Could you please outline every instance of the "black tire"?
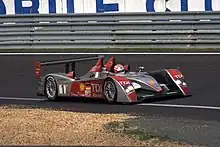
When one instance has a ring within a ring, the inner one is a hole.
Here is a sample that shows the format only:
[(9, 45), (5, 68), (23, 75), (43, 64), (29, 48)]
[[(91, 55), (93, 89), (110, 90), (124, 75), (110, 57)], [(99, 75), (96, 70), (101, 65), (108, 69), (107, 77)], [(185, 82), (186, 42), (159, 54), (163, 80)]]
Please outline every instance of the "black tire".
[(45, 94), (48, 100), (53, 101), (57, 101), (58, 99), (58, 90), (56, 80), (53, 78), (55, 77), (49, 76), (45, 79)]
[[(117, 101), (117, 90), (114, 80), (110, 78), (108, 78), (104, 81), (103, 90), (104, 96), (106, 101), (109, 103), (116, 103)], [(109, 90), (113, 90), (110, 92), (113, 92), (113, 94), (112, 96), (109, 92), (111, 91)]]

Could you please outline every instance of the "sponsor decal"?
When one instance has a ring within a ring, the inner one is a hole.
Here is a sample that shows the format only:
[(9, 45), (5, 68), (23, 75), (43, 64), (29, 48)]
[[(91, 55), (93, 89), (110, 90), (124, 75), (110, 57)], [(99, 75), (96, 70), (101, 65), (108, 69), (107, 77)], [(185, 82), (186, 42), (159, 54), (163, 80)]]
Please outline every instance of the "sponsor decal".
[(92, 88), (92, 91), (98, 93), (102, 92), (102, 85), (100, 84), (91, 84)]
[(122, 86), (129, 85), (130, 85), (130, 82), (128, 81), (119, 81), (119, 82)]
[(79, 88), (80, 86), (80, 91), (84, 91), (85, 89), (85, 84), (84, 83), (80, 83)]
[(180, 79), (178, 78), (183, 78), (183, 75), (181, 74), (177, 74), (179, 75), (174, 75), (174, 78)]
[(91, 87), (90, 86), (86, 86), (85, 91), (85, 96), (91, 96)]
[(157, 82), (153, 80), (149, 80), (148, 83), (151, 87), (158, 91), (162, 91), (162, 89), (158, 83), (157, 85)]
[(149, 83), (149, 85), (154, 86), (156, 84), (154, 80), (150, 80)]

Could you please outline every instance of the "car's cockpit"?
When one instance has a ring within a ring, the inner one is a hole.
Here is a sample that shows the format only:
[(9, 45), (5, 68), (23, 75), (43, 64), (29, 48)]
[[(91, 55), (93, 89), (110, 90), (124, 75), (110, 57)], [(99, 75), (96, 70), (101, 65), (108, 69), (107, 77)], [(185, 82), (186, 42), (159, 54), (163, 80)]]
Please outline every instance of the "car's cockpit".
[[(116, 58), (112, 57), (104, 64), (103, 63), (103, 58), (100, 58), (95, 65), (96, 66), (94, 66), (90, 69), (88, 73), (82, 76), (78, 77), (75, 76), (75, 72), (74, 71), (69, 73), (68, 73), (70, 78), (71, 77), (77, 80), (83, 79), (98, 78), (105, 76), (115, 75), (118, 74), (114, 72), (114, 67), (116, 64), (115, 59)], [(130, 66), (128, 65), (123, 65), (124, 67), (124, 73), (129, 72), (130, 70)]]

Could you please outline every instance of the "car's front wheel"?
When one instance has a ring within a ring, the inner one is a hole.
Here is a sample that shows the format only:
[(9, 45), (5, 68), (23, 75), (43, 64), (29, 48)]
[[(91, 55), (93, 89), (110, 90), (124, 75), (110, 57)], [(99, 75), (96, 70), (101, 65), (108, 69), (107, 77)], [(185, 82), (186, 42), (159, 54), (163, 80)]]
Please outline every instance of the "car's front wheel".
[(45, 93), (48, 100), (55, 101), (58, 99), (58, 92), (56, 80), (55, 81), (54, 77), (50, 76), (48, 76), (45, 81)]
[(115, 103), (117, 100), (117, 89), (115, 83), (112, 79), (109, 78), (105, 80), (104, 85), (104, 95), (106, 100), (110, 103)]

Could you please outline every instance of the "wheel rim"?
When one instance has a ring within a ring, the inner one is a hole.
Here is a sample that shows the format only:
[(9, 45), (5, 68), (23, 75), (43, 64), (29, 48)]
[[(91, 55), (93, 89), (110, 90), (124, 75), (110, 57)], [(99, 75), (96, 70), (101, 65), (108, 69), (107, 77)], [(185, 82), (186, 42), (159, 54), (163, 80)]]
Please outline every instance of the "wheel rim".
[(107, 100), (112, 101), (114, 101), (115, 96), (116, 92), (115, 86), (113, 82), (109, 81), (107, 81), (104, 86), (104, 90), (105, 98), (106, 96)]
[(56, 85), (53, 79), (52, 80), (51, 78), (47, 80), (46, 87), (46, 91), (48, 98), (54, 98), (56, 94)]

